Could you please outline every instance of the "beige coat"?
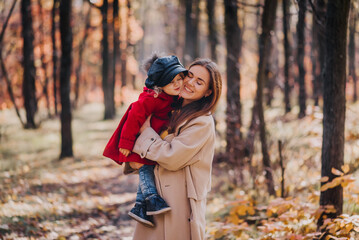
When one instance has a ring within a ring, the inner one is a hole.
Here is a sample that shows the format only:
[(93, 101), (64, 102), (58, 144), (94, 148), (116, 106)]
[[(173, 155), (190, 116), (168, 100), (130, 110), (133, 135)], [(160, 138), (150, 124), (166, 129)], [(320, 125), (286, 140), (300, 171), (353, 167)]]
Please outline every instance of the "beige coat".
[(138, 240), (201, 240), (205, 238), (205, 223), (206, 197), (211, 187), (211, 174), (214, 151), (215, 132), (214, 121), (211, 115), (197, 117), (191, 121), (174, 134), (169, 134), (163, 141), (160, 137), (152, 128), (148, 128), (138, 137), (133, 151), (137, 153), (141, 156), (159, 163), (155, 168), (156, 185), (159, 193), (166, 201), (171, 208), (169, 212), (154, 217), (156, 228), (149, 228), (137, 223), (133, 239)]

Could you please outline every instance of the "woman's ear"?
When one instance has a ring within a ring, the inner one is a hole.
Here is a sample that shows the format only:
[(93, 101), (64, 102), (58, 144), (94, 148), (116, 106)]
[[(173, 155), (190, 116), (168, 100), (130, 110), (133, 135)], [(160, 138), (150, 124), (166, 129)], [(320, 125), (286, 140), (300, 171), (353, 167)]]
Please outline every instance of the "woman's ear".
[(211, 95), (212, 91), (211, 89), (208, 89), (204, 96), (207, 97), (210, 95)]

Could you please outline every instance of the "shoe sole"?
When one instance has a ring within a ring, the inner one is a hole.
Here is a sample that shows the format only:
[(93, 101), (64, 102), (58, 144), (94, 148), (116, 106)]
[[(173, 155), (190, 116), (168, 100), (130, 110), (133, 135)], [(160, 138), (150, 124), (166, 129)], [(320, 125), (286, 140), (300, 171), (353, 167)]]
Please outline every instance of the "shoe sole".
[(152, 228), (156, 226), (151, 222), (141, 218), (131, 212), (129, 212), (128, 215), (135, 220), (149, 227), (153, 227)]
[(156, 211), (147, 211), (146, 214), (149, 215), (156, 215), (161, 214), (165, 212), (170, 211), (171, 209), (170, 207), (166, 207), (168, 208), (164, 208)]

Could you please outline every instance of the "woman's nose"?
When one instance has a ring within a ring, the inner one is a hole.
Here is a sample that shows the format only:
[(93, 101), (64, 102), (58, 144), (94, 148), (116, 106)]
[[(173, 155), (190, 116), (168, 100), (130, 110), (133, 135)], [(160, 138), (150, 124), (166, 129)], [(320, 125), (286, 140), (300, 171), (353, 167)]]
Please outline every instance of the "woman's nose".
[(185, 81), (186, 84), (193, 85), (194, 78), (189, 78), (189, 76), (186, 80), (188, 81)]

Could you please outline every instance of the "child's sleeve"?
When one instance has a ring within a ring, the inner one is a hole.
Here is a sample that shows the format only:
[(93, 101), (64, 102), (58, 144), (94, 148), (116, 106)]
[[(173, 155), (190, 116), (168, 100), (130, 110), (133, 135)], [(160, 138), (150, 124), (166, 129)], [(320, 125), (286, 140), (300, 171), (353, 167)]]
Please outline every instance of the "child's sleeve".
[(153, 113), (156, 105), (156, 99), (152, 97), (144, 97), (133, 103), (132, 104), (129, 110), (127, 118), (122, 129), (119, 144), (119, 148), (127, 149), (132, 151), (137, 135), (141, 127), (147, 118), (149, 116)]

